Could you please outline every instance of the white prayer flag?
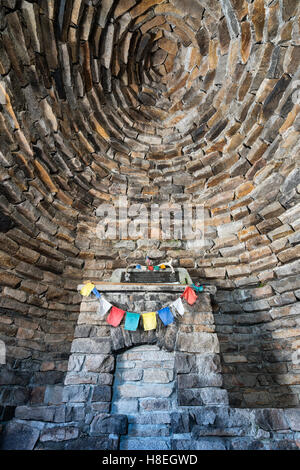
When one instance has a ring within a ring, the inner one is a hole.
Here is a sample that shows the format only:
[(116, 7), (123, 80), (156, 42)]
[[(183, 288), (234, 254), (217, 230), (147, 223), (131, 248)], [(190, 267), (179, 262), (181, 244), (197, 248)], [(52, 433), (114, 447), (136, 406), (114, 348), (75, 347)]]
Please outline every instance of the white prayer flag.
[(99, 305), (97, 314), (98, 313), (101, 317), (105, 316), (108, 311), (112, 308), (112, 304), (111, 304), (103, 298), (103, 295), (99, 300)]
[(178, 298), (176, 301), (171, 304), (171, 308), (176, 310), (179, 314), (179, 315), (183, 316), (185, 312), (184, 309), (184, 307), (181, 298)]

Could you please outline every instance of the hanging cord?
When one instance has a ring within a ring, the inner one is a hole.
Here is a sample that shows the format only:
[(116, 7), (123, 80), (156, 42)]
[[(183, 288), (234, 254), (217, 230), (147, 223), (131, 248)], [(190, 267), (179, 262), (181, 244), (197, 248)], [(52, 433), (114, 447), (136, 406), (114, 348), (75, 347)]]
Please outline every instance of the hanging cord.
[(197, 286), (193, 283), (191, 287), (192, 287), (192, 289), (196, 292), (202, 292), (204, 291), (204, 287), (202, 286)]

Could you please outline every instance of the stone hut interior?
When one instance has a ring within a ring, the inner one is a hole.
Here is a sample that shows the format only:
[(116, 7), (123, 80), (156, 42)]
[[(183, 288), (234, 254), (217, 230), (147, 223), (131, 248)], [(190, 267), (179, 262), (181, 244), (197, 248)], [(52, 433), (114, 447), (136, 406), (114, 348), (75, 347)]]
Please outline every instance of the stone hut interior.
[[(0, 449), (40, 450), (292, 450), (300, 448), (300, 52), (300, 0), (0, 0)], [(166, 327), (158, 318), (157, 329), (128, 331), (123, 322), (114, 328), (98, 313), (99, 298), (80, 295), (87, 280), (113, 305), (127, 312), (154, 312), (180, 298), (187, 286), (179, 273), (186, 273), (188, 283), (202, 287), (193, 306), (184, 301), (184, 314)], [(124, 219), (134, 221), (135, 210), (186, 206), (203, 208), (202, 239), (190, 239), (175, 231), (175, 215), (170, 217), (175, 233), (166, 233), (159, 224), (150, 234), (143, 217), (136, 237), (124, 232)], [(168, 282), (171, 270), (166, 267), (166, 281), (152, 284), (149, 266), (144, 282), (127, 282), (114, 276), (127, 272), (129, 266), (145, 265), (156, 266), (169, 263), (182, 281)], [(100, 237), (105, 222), (99, 223), (99, 210), (121, 202), (134, 209), (117, 223), (119, 237)]]

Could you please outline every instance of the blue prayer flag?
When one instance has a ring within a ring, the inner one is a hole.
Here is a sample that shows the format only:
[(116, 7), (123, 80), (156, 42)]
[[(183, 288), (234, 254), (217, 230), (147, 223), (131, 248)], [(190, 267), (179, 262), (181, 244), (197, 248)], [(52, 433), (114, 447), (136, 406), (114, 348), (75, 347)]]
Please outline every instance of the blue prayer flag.
[(161, 320), (164, 324), (166, 326), (174, 322), (174, 317), (169, 307), (166, 307), (157, 312)]
[(101, 298), (101, 294), (99, 292), (96, 288), (95, 286), (93, 290), (92, 291), (92, 292), (99, 300)]

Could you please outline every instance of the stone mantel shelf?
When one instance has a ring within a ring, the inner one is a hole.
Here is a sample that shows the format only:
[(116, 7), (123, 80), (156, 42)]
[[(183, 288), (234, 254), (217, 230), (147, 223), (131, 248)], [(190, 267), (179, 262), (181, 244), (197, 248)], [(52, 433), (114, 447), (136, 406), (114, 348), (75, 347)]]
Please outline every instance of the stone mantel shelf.
[[(139, 291), (156, 292), (183, 292), (188, 285), (176, 284), (162, 284), (154, 283), (152, 284), (122, 283), (100, 282), (98, 283), (94, 283), (95, 287), (101, 292), (135, 292)], [(217, 288), (214, 286), (204, 286), (204, 292), (212, 295), (216, 294)], [(84, 285), (85, 284), (80, 284), (77, 288), (79, 292)]]

